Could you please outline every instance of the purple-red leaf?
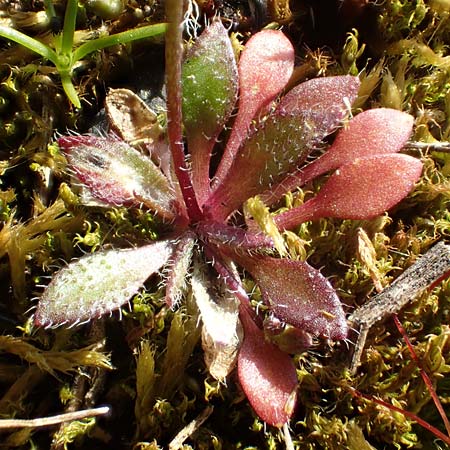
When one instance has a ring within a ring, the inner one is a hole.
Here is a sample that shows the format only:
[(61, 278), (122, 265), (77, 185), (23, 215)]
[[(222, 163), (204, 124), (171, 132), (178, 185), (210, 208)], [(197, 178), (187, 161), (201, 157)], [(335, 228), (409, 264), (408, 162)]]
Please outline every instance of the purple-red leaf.
[(338, 168), (344, 164), (351, 162), (355, 159), (373, 155), (399, 152), (406, 143), (412, 132), (413, 117), (409, 114), (392, 109), (384, 108), (378, 108), (362, 112), (349, 121), (340, 131), (332, 145), (321, 157), (315, 160), (310, 164), (283, 180), (274, 192), (270, 192), (263, 199), (269, 203), (278, 200), (281, 195), (305, 184), (309, 181), (327, 172)]
[(270, 306), (273, 315), (281, 320), (316, 336), (322, 336), (335, 340), (344, 339), (347, 335), (347, 325), (344, 312), (340, 301), (334, 289), (325, 277), (318, 271), (305, 262), (301, 261), (275, 258), (259, 255), (252, 256), (243, 254), (236, 254), (233, 259), (251, 273), (260, 289), (265, 303)]
[(419, 160), (408, 155), (398, 154), (384, 154), (357, 159), (352, 163), (341, 166), (327, 181), (316, 196), (302, 205), (280, 214), (274, 217), (275, 222), (280, 229), (290, 229), (304, 222), (326, 217), (363, 220), (370, 219), (385, 212), (394, 206), (410, 193), (422, 172), (422, 164)]
[(288, 422), (293, 413), (295, 407), (297, 382), (296, 370), (289, 356), (273, 344), (265, 340), (264, 334), (253, 321), (245, 309), (241, 308), (240, 318), (244, 328), (244, 339), (238, 357), (238, 374), (240, 383), (252, 407), (261, 419), (271, 425), (281, 427)]
[(294, 64), (294, 49), (287, 37), (281, 31), (273, 30), (264, 30), (255, 34), (247, 43), (242, 53), (238, 64), (240, 88), (239, 93), (238, 112), (223, 156), (215, 177), (218, 184), (224, 178), (230, 167), (243, 139), (247, 136), (252, 120), (259, 111), (273, 100), (286, 85), (291, 75)]
[(172, 241), (164, 240), (137, 248), (121, 250), (110, 250), (85, 256), (62, 269), (55, 275), (40, 299), (34, 319), (37, 326), (51, 326), (65, 324), (81, 323), (105, 315), (125, 304), (142, 286), (148, 277), (159, 270), (167, 261), (172, 253), (174, 245)]
[(100, 138), (93, 136), (70, 136), (61, 138), (57, 141), (65, 153), (71, 168), (79, 180), (86, 185), (94, 197), (110, 205), (137, 205), (143, 203), (154, 210), (167, 219), (173, 219), (175, 214), (174, 207), (175, 199), (174, 192), (167, 179), (152, 161), (124, 142), (114, 139)]
[(183, 121), (187, 138), (189, 152), (191, 156), (193, 183), (200, 206), (209, 194), (210, 187), (209, 168), (211, 152), (219, 133), (230, 116), (237, 98), (238, 86), (238, 78), (237, 67), (230, 39), (221, 21), (217, 20), (207, 27), (195, 42), (183, 64), (182, 74), (183, 96)]
[(351, 76), (316, 79), (303, 83), (293, 89), (284, 97), (276, 110), (263, 124), (244, 141), (234, 159), (226, 176), (209, 200), (208, 204), (210, 216), (217, 219), (224, 218), (249, 198), (266, 190), (262, 197), (264, 201), (274, 201), (286, 192), (285, 185), (285, 178), (302, 164), (311, 151), (328, 135), (334, 131), (348, 113), (348, 104), (356, 98), (360, 80)]
[(197, 231), (202, 239), (217, 245), (225, 245), (232, 247), (253, 251), (271, 249), (274, 247), (274, 243), (272, 239), (264, 234), (259, 229), (255, 232), (251, 232), (235, 226), (231, 226), (220, 222), (206, 221), (197, 223)]

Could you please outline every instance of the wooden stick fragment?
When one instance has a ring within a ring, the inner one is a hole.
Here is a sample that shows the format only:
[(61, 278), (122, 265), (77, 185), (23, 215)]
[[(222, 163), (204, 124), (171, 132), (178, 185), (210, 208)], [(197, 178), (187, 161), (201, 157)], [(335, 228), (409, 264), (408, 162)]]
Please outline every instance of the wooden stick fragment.
[(450, 246), (440, 241), (400, 275), (390, 286), (358, 308), (354, 312), (348, 319), (351, 327), (359, 331), (358, 337), (352, 357), (350, 368), (351, 373), (354, 374), (359, 364), (369, 330), (375, 324), (384, 320), (400, 310), (430, 287), (450, 274)]
[(110, 410), (110, 406), (105, 406), (96, 408), (77, 411), (66, 413), (48, 417), (33, 419), (0, 419), (0, 429), (23, 428), (37, 428), (46, 427), (59, 424), (65, 422), (84, 419), (86, 418), (109, 414)]
[(206, 421), (213, 411), (213, 406), (207, 406), (199, 415), (181, 430), (169, 444), (169, 450), (177, 450), (181, 448), (186, 440), (200, 428), (202, 424)]

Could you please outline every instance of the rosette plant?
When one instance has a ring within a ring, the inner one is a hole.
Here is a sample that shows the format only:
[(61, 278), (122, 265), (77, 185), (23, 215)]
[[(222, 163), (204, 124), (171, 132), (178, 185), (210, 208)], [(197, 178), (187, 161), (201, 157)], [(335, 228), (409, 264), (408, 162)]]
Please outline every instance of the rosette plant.
[[(258, 416), (269, 424), (280, 427), (287, 423), (294, 411), (297, 384), (296, 369), (288, 353), (269, 339), (275, 328), (290, 327), (294, 347), (310, 345), (312, 336), (340, 340), (347, 337), (346, 317), (340, 301), (330, 282), (307, 262), (288, 258), (285, 252), (282, 233), (304, 222), (326, 217), (357, 219), (370, 219), (393, 207), (412, 190), (422, 171), (422, 163), (414, 157), (397, 153), (411, 135), (413, 120), (407, 113), (382, 108), (365, 111), (349, 119), (349, 107), (358, 95), (359, 79), (350, 75), (311, 79), (283, 93), (294, 68), (294, 48), (282, 31), (264, 30), (257, 33), (246, 43), (237, 63), (229, 36), (219, 20), (211, 23), (183, 55), (180, 15), (171, 18), (166, 40), (167, 131), (147, 141), (148, 156), (128, 142), (126, 132), (113, 124), (114, 134), (107, 137), (85, 136), (64, 136), (57, 141), (67, 158), (70, 169), (93, 197), (107, 205), (151, 209), (167, 223), (171, 231), (158, 240), (136, 248), (100, 250), (71, 263), (56, 274), (40, 299), (34, 318), (36, 325), (41, 326), (81, 323), (105, 315), (127, 303), (150, 276), (165, 272), (166, 302), (174, 308), (188, 289), (196, 300), (203, 322), (203, 343), (206, 350), (206, 362), (214, 377), (223, 378), (232, 370), (236, 362), (239, 382)], [(265, 205), (275, 204), (286, 193), (325, 173), (333, 171), (316, 196), (297, 207), (270, 215)], [(254, 309), (239, 277), (243, 268), (258, 286), (265, 309)], [(325, 146), (324, 138), (337, 131), (334, 142), (322, 156), (306, 165), (306, 160), (313, 151)], [(225, 145), (220, 144), (227, 124), (231, 128)], [(116, 102), (109, 102), (107, 109), (117, 108)], [(135, 99), (142, 112), (146, 107)], [(246, 215), (240, 214), (246, 204)]]

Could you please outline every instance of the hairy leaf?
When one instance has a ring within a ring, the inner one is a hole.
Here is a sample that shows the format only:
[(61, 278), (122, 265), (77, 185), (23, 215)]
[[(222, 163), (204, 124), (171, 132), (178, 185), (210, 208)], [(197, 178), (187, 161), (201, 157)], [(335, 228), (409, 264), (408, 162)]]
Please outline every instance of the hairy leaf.
[(302, 261), (274, 258), (266, 256), (237, 254), (234, 258), (238, 264), (248, 270), (260, 288), (265, 302), (270, 308), (273, 314), (281, 320), (316, 336), (322, 336), (335, 340), (344, 339), (347, 334), (347, 325), (344, 312), (340, 301), (335, 291), (329, 282), (319, 271)]
[(225, 177), (242, 142), (247, 135), (252, 121), (257, 113), (272, 101), (286, 85), (292, 73), (294, 62), (294, 49), (287, 37), (281, 31), (273, 30), (264, 30), (255, 34), (247, 43), (242, 53), (238, 64), (240, 88), (239, 93), (238, 112), (223, 156), (215, 177), (218, 184)]
[(105, 315), (125, 304), (142, 286), (148, 277), (159, 270), (167, 261), (172, 253), (174, 245), (173, 241), (165, 240), (137, 248), (121, 250), (110, 250), (85, 256), (63, 268), (53, 278), (41, 297), (34, 318), (36, 325), (41, 326), (52, 326), (66, 323), (70, 324), (84, 322)]
[(356, 98), (360, 80), (351, 76), (344, 76), (314, 79), (301, 84), (294, 88), (282, 99), (278, 108), (262, 125), (258, 130), (250, 135), (243, 143), (233, 161), (226, 177), (209, 201), (212, 217), (225, 217), (240, 206), (247, 199), (257, 194), (263, 193), (262, 200), (271, 202), (278, 199), (285, 193), (286, 177), (300, 166), (313, 149), (328, 135), (334, 131), (348, 113), (350, 103)]
[[(277, 110), (278, 114), (282, 115), (291, 114), (302, 115), (307, 123), (314, 123), (315, 142), (310, 145), (317, 144), (336, 129), (349, 114), (352, 103), (356, 100), (360, 84), (359, 78), (347, 75), (312, 79), (300, 84), (289, 91), (281, 100)], [(289, 175), (260, 196), (266, 204), (271, 204), (277, 201), (286, 193), (302, 185), (302, 176), (304, 169), (298, 167)]]
[(168, 276), (166, 284), (166, 303), (168, 307), (173, 308), (179, 305), (179, 301), (186, 290), (186, 283), (190, 266), (192, 261), (193, 251), (195, 243), (195, 235), (187, 230), (177, 241), (175, 247), (170, 263), (168, 266)]
[(274, 114), (269, 117), (260, 128), (245, 141), (236, 156), (227, 175), (221, 184), (210, 197), (207, 210), (211, 217), (218, 220), (226, 218), (232, 212), (237, 209), (249, 198), (262, 192), (281, 179), (307, 157), (316, 141), (314, 117), (307, 120), (301, 115), (284, 115)]
[(242, 327), (238, 319), (239, 307), (239, 301), (216, 279), (212, 280), (206, 275), (205, 266), (197, 262), (194, 266), (191, 283), (193, 296), (199, 309), (203, 324), (202, 331), (202, 345), (205, 352), (205, 361), (211, 375), (218, 380), (224, 380), (234, 367), (237, 359), (237, 353), (242, 340)]
[(289, 91), (282, 99), (277, 109), (280, 114), (295, 114), (302, 113), (307, 116), (311, 114), (320, 115), (321, 119), (316, 127), (317, 131), (323, 137), (331, 133), (342, 121), (349, 113), (352, 103), (356, 100), (360, 84), (359, 78), (352, 76), (346, 75), (344, 76), (334, 76), (312, 79), (298, 85)]
[(412, 189), (420, 177), (422, 170), (422, 164), (419, 160), (408, 155), (398, 154), (388, 154), (356, 159), (353, 163), (342, 165), (327, 181), (316, 196), (302, 205), (275, 216), (275, 222), (280, 229), (289, 229), (307, 221), (327, 217), (354, 219), (364, 220), (373, 218), (391, 208), (403, 199)]
[(260, 251), (273, 248), (274, 244), (273, 239), (265, 235), (259, 230), (254, 233), (235, 226), (231, 226), (223, 223), (211, 221), (205, 221), (197, 224), (197, 231), (202, 238), (214, 244), (224, 244), (233, 247), (244, 249), (249, 251), (254, 250), (260, 250)]
[(234, 55), (230, 40), (226, 31), (221, 22), (217, 20), (205, 29), (188, 53), (182, 69), (183, 103), (183, 119), (192, 163), (193, 181), (197, 196), (202, 204), (209, 192), (209, 167), (211, 152), (219, 133), (230, 116), (237, 98), (238, 86), (238, 73)]
[(240, 315), (244, 330), (244, 340), (238, 356), (238, 374), (240, 383), (252, 407), (261, 419), (271, 425), (281, 427), (288, 422), (293, 413), (296, 400), (297, 377), (295, 368), (289, 356), (273, 344), (265, 340), (264, 333), (258, 327), (243, 307)]
[(66, 154), (71, 168), (79, 180), (87, 186), (94, 197), (111, 205), (128, 205), (144, 203), (167, 219), (173, 219), (175, 197), (167, 179), (152, 161), (124, 142), (109, 138), (100, 138), (93, 136), (69, 136), (61, 138), (57, 141)]

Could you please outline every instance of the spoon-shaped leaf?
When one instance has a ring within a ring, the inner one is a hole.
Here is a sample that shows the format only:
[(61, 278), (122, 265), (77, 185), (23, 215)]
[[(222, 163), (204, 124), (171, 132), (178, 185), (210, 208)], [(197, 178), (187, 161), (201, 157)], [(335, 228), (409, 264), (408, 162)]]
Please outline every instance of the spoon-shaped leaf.
[(212, 147), (215, 145), (217, 136), (230, 116), (237, 98), (238, 84), (237, 66), (229, 37), (221, 22), (217, 20), (205, 29), (188, 53), (182, 69), (183, 101), (183, 121), (185, 128), (189, 152), (191, 156), (193, 183), (199, 203), (202, 204), (208, 195), (210, 188), (209, 167)]
[(280, 214), (274, 217), (275, 222), (280, 229), (289, 229), (307, 221), (327, 217), (365, 220), (373, 218), (391, 208), (408, 195), (420, 177), (422, 170), (422, 164), (419, 160), (408, 155), (398, 154), (386, 154), (357, 159), (352, 163), (341, 166), (327, 181), (316, 196), (302, 205)]
[(120, 250), (110, 250), (85, 256), (63, 268), (55, 275), (40, 299), (34, 318), (36, 325), (41, 326), (81, 323), (105, 315), (125, 304), (142, 286), (148, 277), (160, 269), (167, 261), (171, 255), (174, 245), (172, 241), (166, 240), (150, 244), (139, 248)]
[(274, 316), (302, 330), (315, 336), (322, 336), (335, 340), (344, 339), (347, 334), (347, 325), (344, 312), (340, 301), (334, 289), (325, 277), (318, 271), (303, 261), (274, 258), (261, 255), (251, 255), (238, 253), (232, 258), (250, 273), (260, 288), (264, 301), (270, 308)]
[(294, 48), (288, 39), (281, 31), (273, 30), (264, 30), (255, 34), (247, 43), (241, 54), (238, 66), (240, 87), (239, 91), (238, 112), (220, 164), (215, 176), (216, 186), (224, 178), (230, 167), (243, 139), (247, 136), (251, 123), (257, 113), (272, 101), (286, 85), (291, 75), (294, 64)]
[(143, 203), (168, 219), (174, 219), (174, 205), (175, 199), (172, 188), (167, 179), (152, 161), (124, 142), (114, 139), (99, 138), (94, 136), (69, 136), (58, 139), (58, 143), (65, 153), (71, 168), (79, 180), (87, 186), (94, 197), (111, 205), (135, 205)]
[(294, 410), (296, 399), (297, 378), (295, 368), (290, 357), (273, 344), (265, 340), (264, 334), (252, 320), (245, 308), (241, 308), (240, 318), (244, 328), (244, 339), (238, 357), (238, 375), (240, 383), (252, 407), (261, 419), (271, 425), (281, 427), (288, 422)]
[(267, 203), (272, 203), (280, 199), (282, 195), (303, 185), (315, 178), (327, 172), (338, 168), (344, 164), (352, 162), (354, 159), (377, 154), (396, 153), (403, 147), (412, 133), (413, 119), (411, 115), (397, 110), (385, 108), (377, 108), (362, 112), (349, 121), (338, 134), (331, 147), (320, 157), (307, 166), (290, 175), (270, 192), (264, 194), (262, 198)]

